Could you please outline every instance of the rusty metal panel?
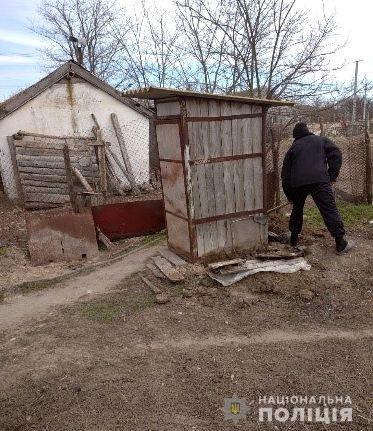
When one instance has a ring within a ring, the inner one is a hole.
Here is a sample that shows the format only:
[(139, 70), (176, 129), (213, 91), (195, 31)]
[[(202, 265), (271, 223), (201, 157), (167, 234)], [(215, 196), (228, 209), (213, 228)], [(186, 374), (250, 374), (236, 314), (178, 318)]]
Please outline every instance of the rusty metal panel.
[(32, 264), (38, 265), (47, 264), (53, 262), (70, 261), (84, 259), (92, 259), (98, 255), (98, 250), (95, 229), (91, 209), (85, 208), (81, 213), (75, 213), (70, 209), (30, 212), (26, 213), (26, 224), (28, 235), (28, 242), (30, 255)]
[(161, 175), (165, 206), (165, 209), (176, 214), (184, 217), (188, 217), (187, 208), (183, 165), (180, 163), (161, 161)]
[(179, 128), (179, 124), (158, 124), (156, 127), (158, 147), (159, 151), (159, 155), (160, 159), (182, 160), (181, 152), (180, 139)]
[(94, 222), (109, 239), (119, 239), (144, 235), (159, 232), (165, 228), (165, 220), (163, 200), (158, 199), (154, 200), (146, 200), (111, 204), (96, 206), (92, 207), (92, 210)]
[(168, 242), (171, 247), (176, 251), (184, 253), (189, 256), (190, 252), (190, 239), (188, 221), (182, 219), (170, 213), (166, 213), (167, 228), (168, 236)]

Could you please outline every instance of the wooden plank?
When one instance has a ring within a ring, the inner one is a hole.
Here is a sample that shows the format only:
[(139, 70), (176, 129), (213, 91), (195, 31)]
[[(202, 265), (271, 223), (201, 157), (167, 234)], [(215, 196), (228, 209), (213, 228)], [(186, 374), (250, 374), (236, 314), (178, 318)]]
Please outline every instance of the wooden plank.
[(186, 264), (188, 263), (183, 259), (181, 258), (176, 254), (174, 253), (170, 250), (163, 250), (159, 253), (174, 265), (177, 266), (182, 266)]
[(69, 193), (69, 190), (67, 185), (63, 187), (57, 187), (39, 186), (41, 185), (35, 186), (24, 184), (23, 184), (24, 190), (25, 195), (29, 195), (33, 193), (52, 194), (64, 194)]
[(44, 142), (37, 141), (23, 140), (16, 140), (15, 142), (16, 147), (27, 148), (41, 148), (48, 149), (63, 150), (64, 146), (64, 142), (55, 143), (46, 141)]
[(147, 278), (145, 277), (141, 277), (141, 278), (145, 284), (149, 287), (152, 292), (157, 295), (162, 293), (162, 289), (161, 289), (153, 283)]
[[(129, 182), (129, 180), (128, 173), (125, 168), (125, 167), (119, 158), (115, 153), (114, 151), (109, 148), (107, 148), (107, 155), (109, 159), (111, 158), (116, 164), (124, 175)], [(114, 166), (114, 163), (111, 161), (110, 163)]]
[(60, 175), (60, 176), (65, 174), (65, 169), (63, 168), (53, 168), (33, 167), (28, 167), (20, 166), (19, 168), (19, 172), (27, 173), (31, 173), (43, 175)]
[(120, 125), (116, 114), (112, 112), (111, 117), (112, 123), (114, 128), (119, 145), (122, 155), (124, 162), (125, 167), (128, 174), (128, 178), (132, 188), (136, 192), (140, 192), (136, 184), (135, 179), (133, 172), (131, 163), (128, 154), (126, 145)]
[(236, 259), (229, 260), (223, 261), (215, 262), (208, 265), (208, 268), (212, 270), (216, 270), (220, 268), (229, 266), (242, 264), (246, 261), (244, 259), (238, 258)]
[(32, 156), (59, 156), (63, 157), (62, 150), (58, 149), (40, 148), (39, 148), (18, 147), (17, 148), (17, 158), (19, 155)]
[[(253, 163), (253, 159), (245, 159), (242, 164), (243, 176), (244, 210), (253, 210), (255, 205), (254, 204), (255, 182)], [(255, 118), (250, 118), (242, 120), (242, 132), (243, 150), (245, 154), (253, 154), (253, 140), (252, 131), (253, 121), (258, 120)], [(243, 113), (253, 114), (253, 105), (244, 104), (242, 108)]]
[(7, 138), (10, 153), (14, 176), (16, 184), (17, 196), (17, 200), (20, 205), (24, 206), (24, 196), (23, 189), (21, 181), (19, 167), (17, 162), (16, 153), (15, 141), (13, 137), (9, 136)]
[(25, 160), (20, 158), (23, 156), (17, 156), (17, 160), (19, 167), (23, 167), (42, 168), (49, 168), (64, 169), (64, 164), (63, 159), (55, 160), (43, 161), (39, 161), (37, 157), (32, 158), (32, 160)]
[[(233, 173), (232, 169), (231, 162), (223, 162), (224, 181), (225, 199), (225, 203), (226, 213), (231, 213), (235, 212), (235, 203), (234, 184)], [(221, 121), (222, 147), (223, 156), (228, 156), (233, 155), (232, 140), (232, 122), (228, 120)], [(231, 106), (230, 102), (221, 101), (221, 115), (226, 116), (231, 115)]]
[(170, 281), (175, 282), (179, 282), (185, 279), (184, 278), (184, 277), (169, 261), (164, 258), (159, 256), (154, 256), (153, 259), (154, 263), (157, 267)]
[(159, 156), (160, 159), (180, 160), (182, 159), (181, 154), (180, 135), (179, 124), (157, 124), (156, 128)]
[(157, 117), (164, 116), (176, 115), (180, 115), (180, 102), (178, 101), (169, 101), (171, 102), (163, 103), (156, 103)]
[(70, 196), (67, 194), (61, 195), (63, 194), (54, 194), (32, 193), (28, 193), (30, 194), (25, 194), (25, 201), (45, 202), (46, 203), (66, 203), (70, 201)]
[(23, 187), (31, 186), (32, 187), (40, 187), (59, 188), (67, 188), (67, 185), (63, 184), (67, 181), (62, 182), (44, 181), (38, 181), (26, 179), (21, 179)]
[[(216, 207), (214, 187), (213, 164), (207, 164), (201, 166), (201, 175), (203, 179), (203, 171), (205, 176), (205, 187), (202, 191), (205, 196), (202, 195), (200, 189), (200, 199), (206, 199), (207, 209), (206, 214), (202, 213), (202, 217), (210, 217), (216, 215)], [(217, 233), (216, 222), (214, 222), (207, 224), (203, 227), (204, 233), (205, 253), (208, 253), (216, 248), (217, 238)], [(201, 142), (203, 150), (203, 155), (204, 159), (212, 157), (209, 132), (209, 122), (200, 122), (199, 127), (201, 131)], [(201, 99), (200, 104), (200, 116), (205, 117), (209, 116), (209, 104), (207, 99)]]
[(72, 166), (71, 168), (72, 172), (77, 178), (81, 184), (85, 189), (88, 193), (90, 193), (94, 194), (95, 192), (79, 170), (76, 167)]
[(20, 177), (22, 182), (27, 181), (39, 181), (47, 183), (65, 183), (66, 181), (66, 177), (65, 173), (62, 175), (47, 175), (35, 173), (26, 173), (20, 172)]
[(148, 263), (146, 266), (152, 273), (155, 277), (162, 279), (166, 279), (166, 276), (152, 263)]
[(255, 181), (254, 188), (254, 202), (255, 208), (253, 209), (258, 209), (263, 208), (264, 204), (263, 199), (263, 173), (262, 158), (257, 157), (259, 158), (256, 158), (252, 159), (254, 176)]
[[(226, 209), (225, 204), (224, 175), (224, 168), (222, 163), (213, 163), (212, 166), (213, 186), (214, 190), (215, 210), (214, 215), (220, 215), (225, 214)], [(221, 129), (221, 121), (211, 121), (209, 124), (209, 143), (210, 153), (212, 157), (218, 157), (222, 154)], [(226, 230), (223, 223), (217, 221), (216, 226), (216, 231), (211, 234), (214, 236), (214, 247), (216, 250), (224, 248), (226, 240)], [(217, 117), (220, 116), (220, 105), (218, 101), (211, 100), (209, 103), (209, 116)]]

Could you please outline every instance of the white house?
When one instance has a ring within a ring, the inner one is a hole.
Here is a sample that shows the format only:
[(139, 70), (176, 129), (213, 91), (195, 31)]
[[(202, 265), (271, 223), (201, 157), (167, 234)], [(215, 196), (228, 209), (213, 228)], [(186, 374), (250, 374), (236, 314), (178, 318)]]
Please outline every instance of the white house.
[(102, 130), (104, 139), (112, 144), (111, 148), (120, 156), (120, 149), (111, 122), (110, 114), (115, 112), (122, 128), (135, 177), (140, 182), (145, 182), (149, 177), (149, 138), (152, 127), (152, 112), (133, 100), (123, 97), (121, 93), (95, 76), (73, 61), (69, 61), (35, 84), (0, 104), (0, 169), (5, 191), (12, 200), (17, 197), (16, 185), (11, 161), (7, 138), (20, 130), (32, 133), (57, 136), (92, 136), (93, 120), (91, 114), (95, 115)]

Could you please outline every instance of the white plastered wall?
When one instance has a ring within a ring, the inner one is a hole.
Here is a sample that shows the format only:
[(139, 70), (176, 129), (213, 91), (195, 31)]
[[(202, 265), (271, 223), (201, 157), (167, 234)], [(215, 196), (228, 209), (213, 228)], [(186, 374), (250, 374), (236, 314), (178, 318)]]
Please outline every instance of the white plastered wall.
[[(17, 195), (13, 171), (8, 146), (7, 137), (21, 130), (28, 132), (59, 136), (92, 136), (92, 128), (94, 124), (90, 114), (94, 113), (103, 131), (103, 136), (105, 140), (111, 143), (112, 150), (121, 158), (121, 154), (111, 122), (110, 113), (116, 113), (123, 132), (136, 180), (141, 183), (149, 180), (149, 120), (138, 112), (125, 105), (110, 95), (86, 82), (76, 82), (68, 84), (65, 80), (54, 85), (0, 121), (0, 167), (6, 192), (11, 199), (15, 199)], [(122, 180), (126, 182), (123, 175)]]

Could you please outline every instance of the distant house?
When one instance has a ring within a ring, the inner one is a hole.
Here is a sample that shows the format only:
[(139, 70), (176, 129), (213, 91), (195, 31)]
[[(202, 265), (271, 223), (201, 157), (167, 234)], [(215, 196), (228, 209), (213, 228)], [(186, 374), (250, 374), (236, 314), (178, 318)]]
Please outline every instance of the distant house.
[(5, 191), (9, 197), (13, 199), (17, 197), (16, 187), (7, 138), (20, 130), (38, 134), (58, 136), (92, 136), (92, 128), (94, 124), (91, 114), (95, 115), (103, 133), (103, 137), (106, 141), (111, 142), (113, 151), (120, 155), (119, 148), (111, 122), (110, 113), (116, 113), (126, 141), (129, 156), (133, 164), (135, 178), (140, 182), (146, 181), (149, 177), (149, 138), (153, 125), (152, 112), (133, 100), (123, 97), (121, 93), (95, 76), (73, 61), (69, 61), (35, 84), (0, 104), (0, 171)]

